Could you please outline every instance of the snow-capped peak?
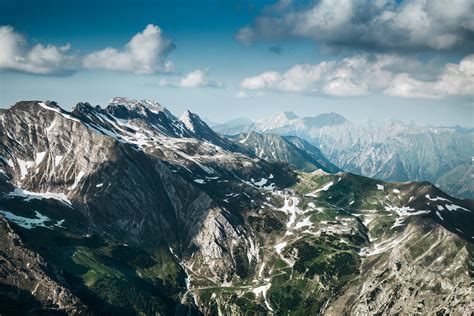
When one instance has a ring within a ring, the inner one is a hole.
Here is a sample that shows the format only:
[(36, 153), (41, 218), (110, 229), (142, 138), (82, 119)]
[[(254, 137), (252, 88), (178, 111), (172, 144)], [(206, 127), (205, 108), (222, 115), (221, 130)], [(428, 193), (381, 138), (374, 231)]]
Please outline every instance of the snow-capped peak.
[(290, 111), (286, 111), (278, 114), (258, 121), (257, 124), (263, 127), (264, 130), (269, 130), (283, 126), (291, 124), (294, 121), (299, 119), (300, 118)]
[(194, 133), (196, 132), (195, 124), (194, 120), (196, 115), (191, 112), (188, 110), (186, 110), (180, 118), (180, 120), (188, 129)]
[(157, 102), (149, 100), (143, 100), (139, 101), (135, 99), (129, 99), (125, 97), (115, 97), (109, 102), (109, 106), (117, 106), (119, 105), (124, 107), (131, 111), (138, 112), (145, 115), (146, 113), (145, 109), (147, 109), (151, 112), (155, 113), (164, 112), (167, 114), (171, 114), (167, 110), (167, 109)]

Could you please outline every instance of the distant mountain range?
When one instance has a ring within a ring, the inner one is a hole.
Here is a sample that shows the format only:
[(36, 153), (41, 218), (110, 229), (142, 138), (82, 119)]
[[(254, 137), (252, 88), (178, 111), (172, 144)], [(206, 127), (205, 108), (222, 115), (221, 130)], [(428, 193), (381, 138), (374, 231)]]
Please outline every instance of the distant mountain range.
[(284, 112), (275, 116), (266, 118), (254, 123), (228, 126), (222, 125), (214, 127), (215, 130), (224, 134), (232, 135), (254, 131), (260, 133), (297, 136), (309, 142), (320, 149), (330, 162), (344, 170), (358, 174), (389, 181), (429, 181), (437, 184), (445, 191), (455, 196), (467, 198), (474, 198), (473, 177), (472, 168), (463, 168), (469, 175), (453, 171), (469, 164), (474, 153), (474, 134), (473, 130), (456, 127), (427, 127), (397, 122), (370, 122), (358, 124), (350, 122), (340, 115), (335, 113), (327, 113), (312, 117), (299, 117), (291, 112)]
[[(114, 98), (105, 108), (79, 102), (71, 112), (50, 101), (24, 101), (0, 112), (0, 314), (140, 315), (297, 314), (303, 315), (378, 314), (470, 314), (474, 309), (472, 294), (472, 266), (474, 231), (474, 201), (453, 198), (428, 182), (386, 182), (340, 171), (315, 146), (297, 137), (248, 133), (229, 138), (215, 132), (196, 114), (187, 111), (179, 119), (157, 102)], [(334, 114), (302, 121), (288, 113), (279, 119), (318, 125), (316, 130), (344, 128), (346, 121)]]

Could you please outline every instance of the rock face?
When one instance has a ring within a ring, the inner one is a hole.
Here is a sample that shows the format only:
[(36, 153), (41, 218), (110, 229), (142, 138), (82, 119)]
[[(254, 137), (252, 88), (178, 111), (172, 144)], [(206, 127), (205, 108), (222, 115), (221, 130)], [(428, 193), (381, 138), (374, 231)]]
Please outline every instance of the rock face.
[[(337, 314), (347, 312), (359, 313), (434, 312), (462, 313), (473, 309), (469, 296), (472, 252), (474, 201), (452, 198), (428, 183), (388, 183), (336, 171), (318, 150), (299, 138), (251, 134), (228, 139), (216, 133), (194, 114), (187, 112), (179, 119), (158, 103), (115, 98), (104, 109), (81, 102), (69, 113), (53, 102), (25, 101), (0, 112), (0, 235), (1, 251), (0, 312), (10, 314), (13, 310), (101, 314), (161, 314), (276, 313)], [(311, 173), (298, 172), (278, 160), (295, 164), (299, 159), (319, 169)], [(312, 123), (326, 126), (341, 119), (332, 115)], [(287, 113), (284, 119), (294, 120), (294, 115)]]
[(13, 231), (6, 219), (0, 217), (0, 249), (2, 249), (0, 256), (1, 267), (0, 268), (0, 277), (1, 281), (0, 290), (0, 300), (2, 313), (10, 314), (47, 313), (61, 312), (70, 314), (85, 315), (88, 310), (78, 297), (72, 294), (69, 289), (65, 288), (61, 275), (53, 268), (49, 267), (43, 258), (25, 247), (22, 242), (20, 236)]
[(472, 274), (469, 270), (469, 261), (472, 256), (472, 247), (463, 243), (454, 235), (429, 221), (407, 225), (405, 234), (390, 251), (379, 257), (374, 258), (368, 257), (361, 265), (361, 277), (343, 290), (342, 294), (328, 305), (325, 313), (339, 315), (344, 313), (359, 314), (386, 314), (405, 313), (410, 314), (425, 313), (429, 314), (440, 313), (447, 313), (454, 310), (460, 314), (468, 314), (472, 312), (473, 304), (468, 300), (472, 294), (471, 290)]
[(439, 178), (437, 180), (436, 184), (440, 187), (445, 188), (449, 188), (449, 192), (456, 192), (456, 196), (458, 196), (461, 198), (472, 198), (474, 190), (474, 163), (472, 160), (460, 165), (459, 165)]
[(307, 172), (312, 172), (319, 169), (332, 173), (340, 171), (340, 169), (334, 165), (322, 154), (320, 150), (306, 141), (296, 136), (283, 136), (267, 134), (260, 134), (253, 132), (235, 135), (237, 136), (230, 138), (236, 140), (241, 144), (247, 146), (254, 154), (260, 158), (271, 161), (278, 161), (285, 162), (293, 166), (297, 169)]
[(216, 126), (216, 130), (225, 134), (236, 134), (253, 131), (264, 133), (297, 136), (308, 141), (320, 149), (325, 156), (334, 164), (344, 170), (355, 173), (388, 181), (428, 181), (439, 184), (441, 188), (450, 194), (463, 198), (474, 198), (474, 191), (467, 185), (460, 186), (454, 184), (460, 182), (466, 183), (463, 175), (454, 169), (471, 161), (471, 157), (474, 150), (474, 131), (455, 127), (451, 128), (443, 127), (426, 127), (398, 122), (371, 122), (356, 124), (335, 113), (322, 114), (315, 117), (306, 117), (300, 118), (293, 114), (282, 113), (245, 126)]

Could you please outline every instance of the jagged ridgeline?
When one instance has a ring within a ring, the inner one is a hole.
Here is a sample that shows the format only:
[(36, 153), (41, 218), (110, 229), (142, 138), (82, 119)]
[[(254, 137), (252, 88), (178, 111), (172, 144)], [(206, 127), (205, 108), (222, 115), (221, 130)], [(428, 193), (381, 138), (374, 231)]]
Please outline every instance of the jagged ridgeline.
[(50, 313), (136, 315), (141, 314), (160, 315), (274, 314), (278, 315), (432, 313), (470, 314), (474, 309), (472, 297), (474, 221), (474, 201), (453, 198), (427, 182), (390, 183), (342, 172), (316, 147), (298, 138), (253, 133), (227, 138), (215, 132), (195, 114), (187, 112), (179, 119), (157, 102), (115, 98), (104, 108), (80, 102), (70, 113), (53, 102), (25, 101), (0, 111), (0, 214), (0, 314)]
[(331, 162), (346, 171), (388, 181), (429, 181), (436, 184), (449, 194), (457, 197), (474, 199), (474, 173), (471, 160), (474, 152), (474, 129), (467, 129), (459, 127), (438, 127), (422, 126), (395, 121), (353, 123), (336, 113), (325, 113), (312, 117), (299, 117), (291, 112), (285, 112), (269, 117), (253, 123), (242, 120), (234, 121), (215, 126), (215, 130), (222, 133), (232, 135), (243, 133), (256, 132), (287, 137), (291, 135), (300, 137), (319, 149)]

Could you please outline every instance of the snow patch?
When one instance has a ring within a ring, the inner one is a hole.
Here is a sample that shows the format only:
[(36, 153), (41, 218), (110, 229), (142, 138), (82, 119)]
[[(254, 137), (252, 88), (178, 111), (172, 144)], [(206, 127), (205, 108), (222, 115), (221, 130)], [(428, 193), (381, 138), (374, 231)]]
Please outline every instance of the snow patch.
[(57, 167), (60, 163), (62, 161), (63, 157), (62, 155), (56, 155), (54, 159), (54, 166)]
[(80, 171), (78, 175), (76, 177), (74, 182), (72, 186), (69, 187), (70, 190), (74, 190), (77, 186), (85, 174), (84, 171)]
[(322, 187), (312, 192), (313, 193), (306, 194), (306, 196), (314, 197), (318, 197), (316, 195), (316, 193), (323, 191), (326, 191), (335, 183), (332, 181), (328, 183), (327, 183)]
[(426, 198), (432, 201), (444, 201), (451, 202), (450, 200), (440, 197), (439, 196), (434, 198), (431, 198), (429, 194), (425, 195)]
[(275, 249), (278, 254), (281, 254), (282, 250), (286, 247), (287, 243), (288, 242), (283, 242), (276, 244), (274, 247)]
[(258, 297), (262, 297), (263, 300), (267, 309), (273, 312), (273, 310), (269, 304), (267, 300), (266, 294), (269, 289), (270, 289), (271, 285), (271, 283), (268, 283), (268, 284), (255, 288), (251, 291), (256, 295), (257, 299)]
[(42, 102), (37, 103), (43, 108), (57, 113), (64, 117), (65, 118), (76, 122), (81, 123), (81, 121), (67, 113), (62, 112), (59, 108), (51, 107)]
[(469, 212), (471, 212), (471, 211), (463, 207), (453, 204), (446, 204), (445, 207), (450, 211), (455, 211), (459, 209)]
[(27, 191), (20, 188), (16, 188), (8, 194), (8, 196), (15, 197), (21, 197), (25, 198), (25, 201), (35, 200), (50, 199), (54, 199), (60, 201), (69, 206), (73, 205), (72, 204), (71, 202), (64, 193), (57, 193), (49, 192), (43, 193)]
[(0, 210), (0, 213), (8, 220), (26, 229), (30, 229), (38, 227), (42, 227), (50, 229), (54, 227), (60, 227), (64, 222), (64, 220), (57, 221), (56, 223), (51, 226), (44, 224), (47, 222), (51, 222), (50, 218), (42, 214), (37, 211), (35, 213), (36, 218), (28, 218), (16, 215), (10, 212)]
[(20, 170), (21, 179), (24, 179), (28, 172), (28, 169), (32, 167), (34, 163), (33, 161), (26, 161), (21, 159), (17, 159), (17, 160)]
[(44, 157), (46, 153), (47, 152), (40, 152), (36, 154), (35, 164), (38, 165), (39, 165), (44, 158)]

